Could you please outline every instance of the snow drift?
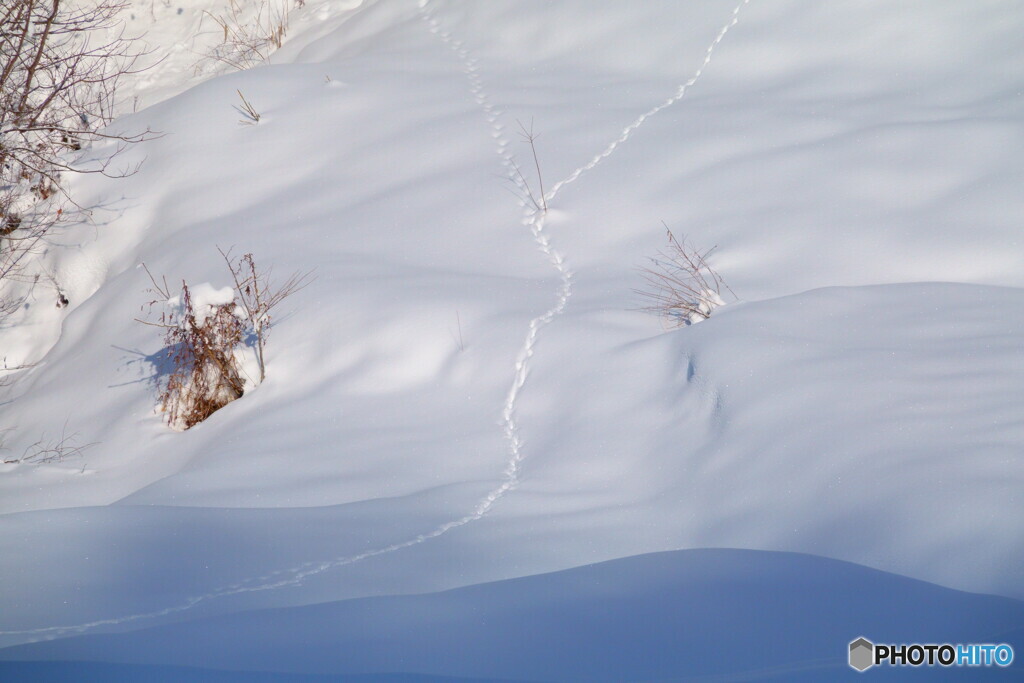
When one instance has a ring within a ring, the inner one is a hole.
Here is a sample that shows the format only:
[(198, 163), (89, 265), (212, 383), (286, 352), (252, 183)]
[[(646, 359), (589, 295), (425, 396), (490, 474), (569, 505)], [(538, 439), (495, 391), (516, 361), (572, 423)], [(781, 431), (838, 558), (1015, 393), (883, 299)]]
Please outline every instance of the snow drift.
[[(45, 258), (72, 303), (66, 310), (36, 301), (25, 326), (0, 331), (3, 355), (39, 364), (19, 381), (2, 411), (11, 453), (66, 428), (94, 445), (78, 460), (0, 468), (0, 639), (4, 644), (116, 631), (376, 596), (430, 593), (668, 550), (711, 547), (791, 552), (841, 560), (954, 589), (1024, 598), (1023, 364), (1024, 326), (1020, 104), (1024, 56), (1009, 48), (1024, 25), (1024, 10), (1001, 3), (917, 2), (658, 2), (601, 6), (576, 2), (310, 2), (272, 64), (183, 87), (185, 72), (163, 69), (171, 97), (118, 119), (119, 128), (150, 127), (165, 134), (128, 153), (146, 164), (126, 180), (75, 179), (75, 196), (94, 209), (90, 221), (65, 232)], [(139, 262), (171, 278), (226, 287), (216, 246), (244, 248), (282, 273), (314, 268), (318, 279), (295, 299), (268, 344), (267, 381), (185, 434), (169, 431), (153, 409), (165, 353), (153, 331), (135, 322), (148, 282)], [(662, 244), (663, 222), (701, 246), (719, 245), (712, 262), (740, 298), (699, 324), (669, 332), (637, 306), (638, 266)], [(516, 122), (533, 123), (550, 210), (537, 213), (509, 172), (513, 162), (536, 184)], [(1008, 601), (1008, 622), (979, 606), (979, 635), (1020, 624), (1018, 603)], [(238, 90), (262, 113), (258, 126), (239, 126)], [(837, 566), (816, 559), (793, 569), (808, 581)], [(541, 676), (542, 663), (534, 671), (497, 667), (464, 675)], [(42, 657), (82, 656), (71, 646), (36, 652)], [(544, 612), (548, 595), (538, 590), (526, 606)]]

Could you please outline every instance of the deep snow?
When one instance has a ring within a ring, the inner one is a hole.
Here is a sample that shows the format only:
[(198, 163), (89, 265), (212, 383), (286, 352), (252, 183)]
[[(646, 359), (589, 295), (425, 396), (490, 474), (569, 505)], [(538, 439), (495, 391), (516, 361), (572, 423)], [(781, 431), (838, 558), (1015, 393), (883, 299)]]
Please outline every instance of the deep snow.
[[(83, 662), (118, 663), (103, 672), (114, 679), (125, 664), (190, 666), (194, 670), (176, 672), (180, 680), (202, 680), (216, 672), (284, 671), (291, 676), (373, 674), (390, 677), (403, 670), (464, 680), (573, 681), (674, 680), (859, 680), (836, 643), (846, 643), (850, 633), (870, 632), (881, 642), (897, 640), (910, 632), (929, 642), (999, 641), (1020, 634), (1024, 605), (1019, 601), (959, 592), (850, 564), (805, 555), (737, 550), (691, 550), (630, 557), (590, 566), (425, 595), (380, 597), (243, 613), (139, 630), (129, 634), (86, 636), (5, 649), (0, 658), (73, 662), (35, 671), (81, 670)], [(871, 669), (865, 675), (886, 680), (945, 677), (936, 670), (912, 672), (884, 667)], [(1007, 670), (991, 669), (970, 671), (974, 680), (1006, 680)], [(964, 670), (945, 672), (948, 677), (963, 680)], [(0, 662), (0, 670), (17, 670), (16, 665)], [(150, 671), (127, 669), (126, 677)]]
[[(355, 598), (430, 593), (668, 550), (710, 548), (789, 551), (850, 562), (950, 588), (1023, 598), (1024, 322), (1020, 105), (1024, 58), (1014, 47), (1024, 13), (1014, 2), (712, 1), (699, 3), (443, 2), (306, 3), (272, 65), (199, 80), (181, 49), (136, 86), (143, 106), (114, 125), (165, 133), (125, 155), (146, 164), (128, 180), (74, 179), (74, 190), (93, 215), (62, 234), (45, 259), (72, 304), (59, 311), (41, 290), (18, 327), (0, 330), (0, 356), (40, 364), (20, 379), (0, 413), (12, 454), (63, 429), (97, 445), (63, 464), (0, 465), (0, 644), (215, 621)], [(270, 338), (267, 382), (188, 433), (171, 433), (154, 412), (156, 385), (165, 371), (159, 335), (134, 321), (147, 297), (142, 261), (154, 272), (219, 288), (228, 284), (217, 246), (250, 251), (279, 275), (314, 267), (318, 280), (292, 299)], [(637, 306), (638, 266), (662, 244), (663, 222), (701, 246), (718, 245), (713, 263), (739, 297), (705, 322), (669, 332)], [(513, 159), (535, 183), (516, 122), (533, 123), (551, 211), (533, 211), (509, 174)], [(204, 3), (177, 3), (148, 28), (153, 45), (195, 31)], [(239, 125), (237, 89), (262, 112), (258, 126)], [(793, 566), (794, 576), (825, 578), (837, 565), (807, 560)], [(38, 656), (68, 659), (79, 641), (60, 639)], [(752, 617), (729, 623), (751, 639), (768, 623)], [(835, 651), (860, 634), (854, 622), (839, 621)], [(458, 676), (459, 669), (410, 666), (393, 671)], [(980, 607), (977, 640), (1000, 631)], [(544, 677), (500, 667), (465, 675)], [(1023, 628), (1018, 601), (1004, 600), (1012, 626)], [(893, 636), (920, 641), (921, 619)], [(548, 599), (538, 590), (525, 605), (544, 614)], [(110, 635), (111, 653), (135, 641)]]

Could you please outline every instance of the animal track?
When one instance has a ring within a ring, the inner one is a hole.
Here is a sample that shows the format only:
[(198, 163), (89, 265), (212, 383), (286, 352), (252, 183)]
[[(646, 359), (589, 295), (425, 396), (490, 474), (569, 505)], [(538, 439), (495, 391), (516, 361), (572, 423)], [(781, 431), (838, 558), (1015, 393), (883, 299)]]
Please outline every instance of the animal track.
[[(405, 549), (435, 538), (483, 517), (504, 495), (518, 484), (523, 454), (516, 413), (517, 402), (526, 381), (540, 331), (565, 310), (572, 292), (573, 274), (566, 264), (564, 256), (553, 247), (545, 229), (547, 213), (521, 198), (522, 224), (527, 226), (539, 249), (557, 272), (560, 284), (552, 307), (530, 321), (524, 342), (516, 358), (514, 376), (502, 410), (504, 433), (509, 446), (509, 457), (501, 483), (479, 499), (471, 512), (408, 540), (361, 553), (317, 562), (310, 562), (258, 576), (185, 599), (181, 604), (156, 611), (95, 621), (72, 626), (60, 626), (18, 631), (3, 631), (0, 635), (37, 636), (52, 638), (63, 634), (84, 632), (96, 628), (161, 617), (189, 610), (199, 603), (236, 594), (277, 589), (301, 584), (308, 577), (336, 568)], [(479, 71), (479, 64), (461, 42), (444, 29), (430, 10), (430, 0), (419, 0), (420, 16), (433, 34), (453, 51), (461, 63), (472, 96), (490, 127), (496, 153), (510, 180), (515, 183), (524, 198), (530, 190), (516, 169), (500, 111), (490, 101)], [(674, 95), (645, 112), (623, 129), (620, 135), (589, 161), (555, 183), (544, 196), (544, 204), (549, 205), (564, 187), (574, 182), (612, 155), (647, 119), (682, 99), (689, 88), (697, 82), (710, 62), (713, 52), (728, 32), (738, 21), (740, 11), (750, 0), (741, 0), (705, 52), (702, 63), (692, 77), (680, 86)]]

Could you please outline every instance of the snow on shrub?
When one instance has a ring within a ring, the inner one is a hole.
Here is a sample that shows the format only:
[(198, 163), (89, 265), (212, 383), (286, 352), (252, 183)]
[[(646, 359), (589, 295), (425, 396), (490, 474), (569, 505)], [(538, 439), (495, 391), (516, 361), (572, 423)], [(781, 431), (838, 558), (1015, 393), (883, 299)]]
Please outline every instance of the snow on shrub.
[(168, 424), (176, 430), (186, 430), (199, 423), (221, 408), (244, 394), (245, 384), (236, 350), (243, 342), (246, 326), (237, 309), (234, 290), (229, 287), (218, 290), (207, 284), (196, 286), (194, 291), (183, 281), (180, 296), (170, 296), (165, 284), (162, 288), (153, 281), (166, 309), (155, 324), (163, 328), (166, 352), (172, 368), (161, 388), (159, 398), (161, 410), (167, 415)]
[(715, 248), (703, 251), (695, 247), (684, 238), (679, 240), (666, 225), (668, 245), (655, 256), (649, 259), (650, 265), (640, 270), (647, 287), (635, 291), (648, 303), (643, 309), (658, 314), (673, 328), (692, 324), (709, 318), (714, 310), (725, 303), (723, 297), (724, 293), (731, 291), (719, 274), (706, 261)]
[[(191, 288), (183, 281), (180, 295), (172, 296), (165, 277), (159, 284), (146, 267), (153, 286), (151, 292), (158, 296), (149, 306), (161, 304), (164, 308), (157, 322), (139, 321), (163, 329), (165, 348), (171, 369), (160, 389), (159, 404), (171, 428), (182, 431), (191, 428), (246, 392), (246, 378), (254, 385), (265, 380), (265, 343), (272, 324), (271, 312), (280, 302), (310, 282), (310, 273), (294, 273), (278, 288), (273, 288), (266, 274), (259, 271), (251, 254), (247, 253), (234, 262), (229, 253), (221, 251), (234, 285), (218, 289), (206, 283)], [(253, 382), (244, 371), (241, 363), (246, 339), (251, 339), (259, 371), (258, 380)]]

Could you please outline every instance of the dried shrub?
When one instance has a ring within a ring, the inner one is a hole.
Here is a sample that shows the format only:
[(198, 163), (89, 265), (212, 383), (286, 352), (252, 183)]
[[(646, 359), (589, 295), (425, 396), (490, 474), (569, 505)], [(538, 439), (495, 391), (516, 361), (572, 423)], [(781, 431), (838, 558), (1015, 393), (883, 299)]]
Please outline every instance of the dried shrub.
[[(80, 457), (87, 450), (96, 445), (96, 442), (78, 444), (78, 433), (67, 434), (67, 422), (66, 420), (58, 437), (48, 438), (44, 435), (39, 440), (25, 448), (20, 458), (3, 460), (3, 464), (49, 464), (62, 462), (66, 459), (73, 457)], [(0, 441), (0, 449), (2, 449), (2, 441)]]
[[(114, 168), (113, 161), (127, 146), (152, 136), (149, 130), (131, 136), (104, 129), (116, 114), (118, 85), (124, 76), (140, 71), (139, 60), (145, 56), (138, 43), (124, 36), (120, 14), (130, 6), (129, 0), (5, 0), (0, 3), (0, 321), (11, 314), (23, 300), (24, 291), (14, 283), (33, 283), (33, 276), (26, 271), (31, 258), (40, 252), (45, 238), (60, 220), (59, 200), (74, 205), (63, 180), (66, 174), (98, 173), (117, 178), (132, 173), (135, 168)], [(114, 151), (100, 161), (78, 164), (77, 153), (95, 142), (113, 142)]]
[(246, 253), (236, 261), (232, 260), (230, 249), (226, 252), (217, 248), (231, 273), (238, 303), (248, 328), (255, 338), (255, 347), (261, 382), (265, 379), (265, 350), (266, 340), (272, 325), (272, 312), (282, 301), (306, 286), (312, 281), (312, 272), (294, 272), (280, 286), (274, 287), (270, 280), (271, 271), (259, 272), (251, 253)]
[(666, 225), (667, 245), (658, 252), (657, 256), (649, 259), (651, 265), (641, 268), (646, 287), (634, 291), (648, 303), (642, 308), (660, 316), (672, 327), (686, 326), (707, 319), (715, 309), (724, 304), (723, 294), (733, 294), (721, 277), (708, 263), (708, 258), (715, 248), (700, 250), (684, 239), (678, 239)]
[(261, 119), (261, 115), (251, 102), (247, 100), (240, 90), (236, 90), (241, 100), (241, 105), (234, 108), (244, 117), (238, 122), (243, 125), (256, 125)]
[(157, 304), (171, 304), (170, 309), (163, 312), (157, 322), (140, 321), (164, 329), (164, 341), (171, 370), (159, 395), (160, 406), (172, 428), (186, 430), (203, 421), (215, 412), (244, 394), (244, 379), (235, 351), (242, 343), (245, 332), (245, 321), (238, 315), (235, 301), (203, 306), (198, 311), (187, 283), (183, 282), (180, 297), (172, 298), (165, 279), (161, 286), (150, 274), (155, 293), (162, 299), (150, 302), (151, 306)]
[[(265, 62), (273, 51), (281, 47), (289, 25), (289, 0), (261, 0), (257, 3), (230, 0), (224, 12), (216, 14), (204, 10), (204, 15), (214, 21), (219, 28), (222, 40), (206, 55), (209, 59), (226, 64), (234, 69), (243, 70)], [(304, 4), (304, 0), (295, 3), (300, 9)]]
[(160, 406), (172, 428), (186, 430), (203, 421), (219, 409), (242, 396), (246, 389), (245, 374), (238, 358), (247, 338), (253, 346), (259, 371), (258, 385), (266, 377), (265, 346), (272, 323), (272, 311), (284, 300), (311, 282), (311, 273), (294, 273), (279, 287), (272, 286), (268, 273), (257, 269), (253, 255), (248, 253), (234, 261), (229, 252), (219, 250), (228, 267), (234, 284), (230, 301), (197, 305), (187, 284), (183, 282), (180, 296), (172, 297), (165, 278), (159, 284), (147, 269), (152, 285), (151, 292), (157, 296), (149, 305), (170, 305), (156, 322), (138, 321), (164, 329), (164, 340), (171, 369), (159, 393)]
[(197, 316), (188, 286), (182, 283), (182, 307), (178, 324), (168, 328), (164, 339), (174, 368), (160, 397), (162, 411), (167, 412), (169, 424), (180, 429), (188, 429), (202, 421), (224, 406), (242, 396), (244, 392), (244, 381), (234, 352), (243, 340), (244, 324), (234, 311), (234, 303), (211, 306), (208, 314), (202, 317)]

